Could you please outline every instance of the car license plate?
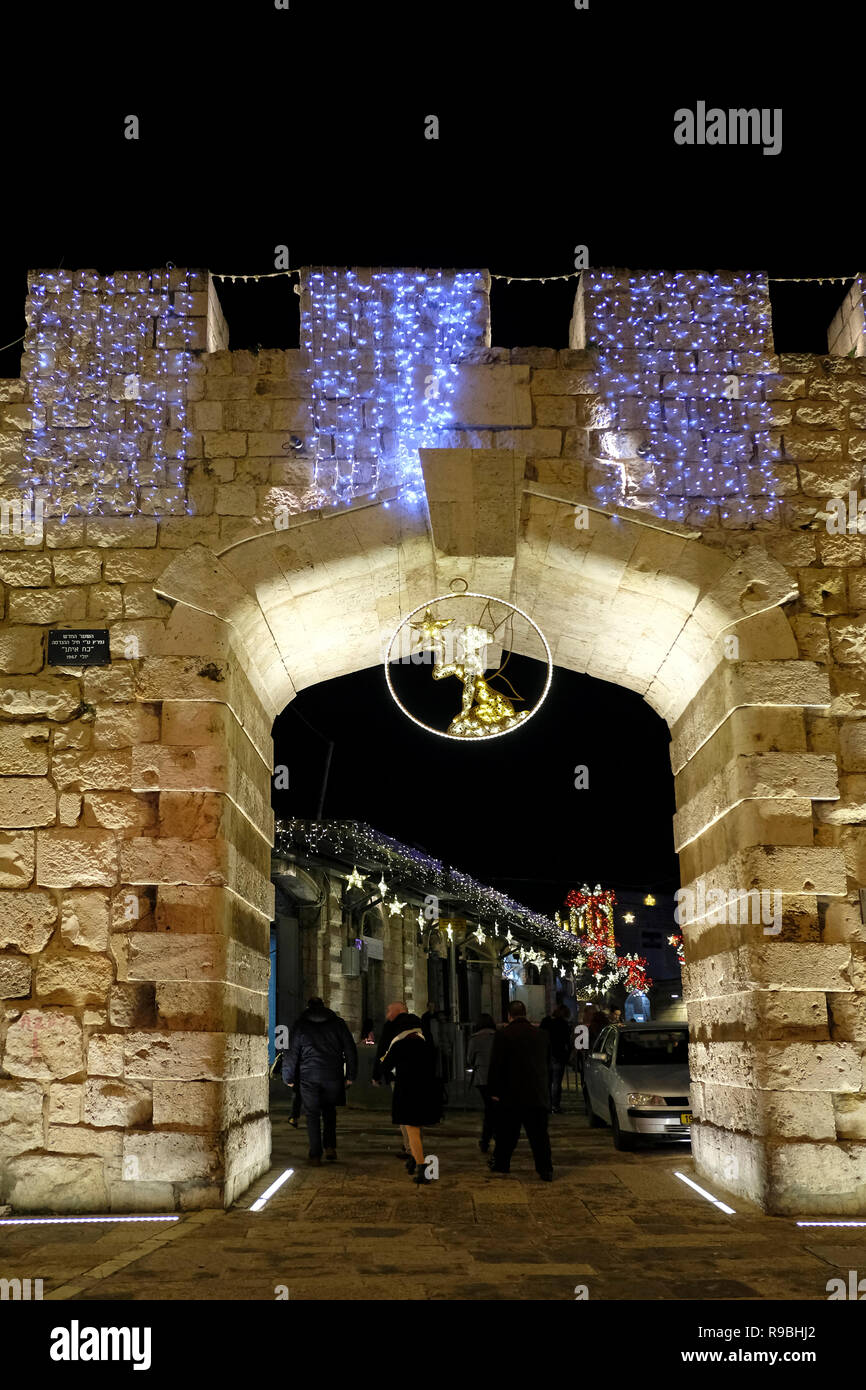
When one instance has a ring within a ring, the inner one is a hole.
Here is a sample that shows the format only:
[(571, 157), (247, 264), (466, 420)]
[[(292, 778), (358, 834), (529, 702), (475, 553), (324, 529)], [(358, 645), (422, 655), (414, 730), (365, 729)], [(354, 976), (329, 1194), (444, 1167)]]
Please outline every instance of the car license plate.
[(680, 1119), (680, 1123), (686, 1126), (690, 1125), (692, 1121), (692, 1112), (681, 1112)]

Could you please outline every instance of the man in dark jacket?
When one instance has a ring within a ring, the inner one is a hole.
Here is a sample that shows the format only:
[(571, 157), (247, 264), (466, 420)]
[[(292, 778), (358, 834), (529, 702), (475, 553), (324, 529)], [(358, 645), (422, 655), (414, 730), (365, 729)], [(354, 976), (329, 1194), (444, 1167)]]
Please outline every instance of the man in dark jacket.
[(494, 1172), (506, 1173), (510, 1171), (510, 1161), (523, 1126), (531, 1147), (537, 1173), (543, 1181), (553, 1181), (552, 1157), (548, 1133), (550, 1050), (549, 1034), (531, 1024), (526, 1017), (525, 1004), (513, 999), (508, 1008), (508, 1025), (496, 1034), (492, 1048), (488, 1079), (491, 1098), (498, 1102), (496, 1115), (495, 1151), (489, 1165)]
[(550, 1041), (550, 1107), (553, 1113), (557, 1114), (561, 1113), (561, 1103), (563, 1079), (571, 1048), (571, 1029), (568, 1010), (561, 1005), (556, 1007), (551, 1015), (542, 1020), (540, 1027), (548, 1032)]
[(336, 1107), (345, 1105), (345, 1088), (355, 1081), (358, 1066), (356, 1045), (344, 1020), (325, 1007), (320, 997), (309, 999), (306, 1011), (302, 1013), (291, 1033), (289, 1048), (283, 1059), (283, 1080), (292, 1087), (298, 1077), (308, 1130), (310, 1162), (314, 1166), (321, 1166), (322, 1151), (330, 1162), (336, 1160)]

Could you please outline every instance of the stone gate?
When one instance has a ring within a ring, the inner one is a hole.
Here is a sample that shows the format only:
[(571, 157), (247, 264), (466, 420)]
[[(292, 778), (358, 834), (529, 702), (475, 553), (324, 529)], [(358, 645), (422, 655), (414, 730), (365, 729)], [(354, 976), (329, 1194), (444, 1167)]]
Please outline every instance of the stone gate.
[[(269, 1166), (266, 1058), (272, 721), (300, 689), (375, 664), (401, 616), (462, 574), (473, 589), (511, 598), (545, 631), (557, 665), (634, 688), (669, 722), (677, 804), (675, 830), (684, 887), (782, 893), (781, 932), (704, 913), (685, 930), (696, 1163), (715, 1187), (748, 1196), (773, 1213), (839, 1215), (866, 1212), (866, 939), (858, 896), (866, 857), (866, 564), (855, 515), (866, 447), (866, 357), (774, 354), (762, 275), (584, 273), (566, 350), (491, 348), (487, 274), (360, 271), (302, 276), (302, 349), (232, 353), (210, 275), (176, 270), (102, 277), (93, 272), (40, 272), (31, 278), (22, 380), (0, 382), (0, 827), (0, 1198), (22, 1211), (140, 1211), (227, 1205)], [(47, 633), (77, 627), (109, 630), (110, 665), (47, 665)], [(863, 343), (862, 324), (838, 342)]]

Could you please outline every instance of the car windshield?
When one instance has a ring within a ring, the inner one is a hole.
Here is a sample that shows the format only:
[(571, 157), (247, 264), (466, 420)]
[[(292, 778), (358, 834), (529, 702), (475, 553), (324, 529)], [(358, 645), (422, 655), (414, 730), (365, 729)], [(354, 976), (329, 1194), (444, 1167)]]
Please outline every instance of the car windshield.
[(619, 1034), (617, 1058), (617, 1066), (624, 1067), (643, 1065), (676, 1064), (688, 1064), (688, 1033), (684, 1030), (665, 1031), (624, 1031)]

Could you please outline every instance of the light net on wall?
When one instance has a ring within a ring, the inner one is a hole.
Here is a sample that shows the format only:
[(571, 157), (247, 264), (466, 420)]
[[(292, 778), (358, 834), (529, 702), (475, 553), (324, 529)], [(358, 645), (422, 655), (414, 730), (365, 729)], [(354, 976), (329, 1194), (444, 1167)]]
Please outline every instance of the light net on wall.
[(314, 434), (309, 446), (314, 454), (313, 485), (305, 501), (308, 506), (332, 505), (397, 485), (404, 501), (417, 501), (425, 495), (418, 448), (436, 446), (440, 432), (453, 422), (453, 401), (459, 361), (471, 347), (488, 344), (487, 277), (481, 272), (321, 269), (302, 272), (301, 346), (309, 353)]
[(767, 516), (777, 504), (779, 444), (772, 436), (772, 411), (764, 389), (774, 370), (768, 282), (763, 274), (723, 272), (643, 273), (586, 271), (581, 289), (586, 341), (598, 354), (597, 392), (601, 398), (600, 451), (607, 477), (595, 490), (605, 504), (644, 507), (666, 517), (679, 518), (719, 505), (722, 517), (746, 512), (757, 517)]
[(47, 515), (185, 512), (185, 460), (191, 435), (187, 425), (187, 402), (192, 338), (191, 295), (182, 285), (173, 289), (170, 270), (100, 276), (95, 272), (42, 271), (30, 277), (22, 372), (32, 400), (32, 427), (25, 436), (22, 484), (26, 495), (43, 498)]

